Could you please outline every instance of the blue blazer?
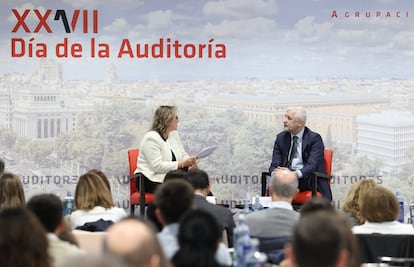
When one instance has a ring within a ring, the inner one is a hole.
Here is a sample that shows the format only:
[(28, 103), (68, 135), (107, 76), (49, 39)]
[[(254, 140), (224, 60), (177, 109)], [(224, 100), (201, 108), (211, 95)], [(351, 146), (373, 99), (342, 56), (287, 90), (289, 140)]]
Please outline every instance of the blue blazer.
[[(319, 172), (326, 173), (324, 166), (324, 145), (321, 136), (317, 133), (310, 130), (309, 128), (305, 127), (302, 142), (302, 160), (304, 165), (301, 170), (303, 177), (299, 181), (299, 189), (302, 191), (310, 189), (310, 179), (313, 172)], [(291, 143), (291, 133), (287, 131), (283, 131), (277, 135), (275, 140), (271, 165), (269, 169), (270, 174), (277, 166), (286, 167), (288, 160), (288, 156)], [(327, 179), (318, 179), (318, 191), (326, 198), (332, 200), (332, 195)]]

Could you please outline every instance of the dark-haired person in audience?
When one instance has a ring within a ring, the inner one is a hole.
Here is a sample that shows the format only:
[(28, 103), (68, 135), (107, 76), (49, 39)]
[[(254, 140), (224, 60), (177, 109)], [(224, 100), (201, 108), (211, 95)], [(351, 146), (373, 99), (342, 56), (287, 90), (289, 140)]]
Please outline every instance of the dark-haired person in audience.
[(314, 197), (308, 201), (303, 204), (300, 210), (301, 217), (319, 212), (326, 212), (334, 214), (332, 215), (338, 217), (338, 223), (342, 223), (342, 230), (344, 231), (344, 235), (346, 244), (346, 248), (349, 253), (348, 263), (347, 267), (360, 267), (361, 263), (359, 252), (359, 248), (355, 237), (351, 231), (351, 225), (347, 217), (337, 211), (332, 204), (333, 203), (325, 198), (320, 198)]
[[(178, 179), (174, 179), (165, 182), (158, 187), (155, 193), (155, 204), (157, 208), (156, 213), (159, 220), (163, 225), (162, 231), (157, 234), (160, 243), (167, 258), (171, 259), (178, 249), (179, 247), (177, 239), (179, 225), (179, 221), (183, 214), (193, 208), (194, 189), (193, 188), (188, 181)], [(224, 265), (231, 265), (231, 258), (224, 243), (221, 242), (216, 253), (216, 258), (218, 262)]]
[(368, 191), (378, 185), (374, 180), (370, 179), (365, 179), (357, 182), (351, 185), (345, 197), (344, 202), (342, 206), (342, 210), (349, 220), (352, 226), (363, 224), (365, 221), (361, 215), (361, 202), (362, 196), (366, 195)]
[(199, 209), (188, 211), (180, 220), (178, 235), (178, 242), (180, 247), (172, 259), (172, 261), (175, 267), (220, 267), (221, 265), (216, 261), (215, 256), (216, 251), (220, 243), (221, 235), (222, 231), (217, 223), (216, 219), (207, 211)]
[(48, 254), (48, 242), (44, 228), (34, 215), (24, 207), (18, 207), (14, 208), (7, 208), (0, 211), (0, 267), (51, 267), (51, 260)]
[(308, 213), (300, 218), (299, 222), (294, 226), (292, 243), (287, 245), (285, 250), (288, 261), (281, 263), (280, 266), (303, 267), (348, 267), (350, 254), (347, 243), (352, 236), (349, 225), (341, 215), (335, 212), (322, 210), (312, 213)]
[(246, 220), (250, 230), (250, 235), (257, 237), (291, 236), (293, 225), (299, 220), (299, 213), (293, 210), (291, 203), (297, 191), (298, 182), (295, 174), (289, 170), (279, 169), (279, 170), (272, 172), (269, 190), (271, 195), (272, 201), (269, 208), (251, 213), (246, 216)]
[(299, 211), (301, 215), (308, 214), (318, 211), (326, 211), (337, 212), (332, 204), (332, 202), (324, 198), (314, 197), (313, 197), (302, 205), (299, 210)]
[[(154, 203), (149, 203), (146, 210), (147, 219), (148, 219), (155, 225), (157, 232), (161, 231), (163, 227), (161, 223), (158, 219), (155, 213), (156, 207)], [(179, 179), (186, 180), (187, 172), (181, 169), (175, 169), (177, 170), (172, 170), (166, 173), (164, 180), (165, 181), (167, 181), (175, 179)]]
[[(178, 119), (177, 110), (175, 106), (159, 106), (154, 114), (151, 128), (142, 139), (140, 145), (140, 150), (137, 162), (137, 168), (134, 173), (142, 173), (144, 177), (145, 187), (145, 192), (154, 192), (157, 186), (164, 182), (166, 173), (172, 170), (181, 169), (187, 169), (196, 165), (196, 157), (187, 154), (182, 145), (177, 131)], [(139, 188), (139, 184), (137, 181), (137, 188)]]
[(107, 235), (104, 248), (107, 254), (117, 256), (123, 259), (124, 262), (130, 267), (172, 267), (172, 265), (163, 252), (157, 238), (154, 227), (148, 222), (136, 217), (127, 217), (117, 223), (110, 226), (107, 231)]
[(25, 196), (22, 183), (20, 179), (17, 175), (10, 173), (4, 173), (0, 174), (0, 210), (7, 208), (16, 207), (23, 207), (25, 204)]
[[(104, 231), (112, 223), (114, 223), (127, 216), (125, 210), (117, 207), (115, 207), (111, 193), (103, 179), (96, 174), (91, 172), (89, 172), (80, 176), (75, 190), (75, 198), (74, 196), (76, 210), (71, 213), (70, 218), (71, 228), (92, 231)], [(91, 222), (92, 224), (84, 225)]]
[(48, 252), (52, 260), (52, 266), (56, 267), (60, 266), (72, 257), (85, 254), (85, 252), (74, 245), (70, 244), (70, 243), (59, 239), (57, 235), (65, 230), (65, 222), (63, 216), (63, 204), (59, 197), (53, 194), (40, 194), (32, 197), (27, 203), (27, 208), (33, 212), (42, 224), (48, 233), (47, 234), (49, 245)]
[(399, 203), (395, 195), (388, 189), (379, 185), (377, 185), (364, 194), (361, 199), (361, 217), (365, 220), (364, 224), (355, 226), (351, 230), (356, 234), (369, 234), (373, 233), (390, 234), (414, 234), (414, 229), (411, 224), (404, 224), (397, 221), (399, 214)]
[(233, 231), (235, 224), (232, 214), (230, 210), (224, 207), (213, 204), (207, 201), (206, 197), (207, 197), (210, 191), (210, 187), (209, 178), (208, 174), (204, 171), (199, 169), (193, 169), (188, 172), (187, 177), (188, 180), (193, 187), (195, 191), (194, 200), (194, 207), (197, 209), (201, 209), (206, 211), (213, 215), (221, 227), (221, 230), (226, 230), (228, 238), (228, 243), (231, 248), (232, 245), (233, 235)]

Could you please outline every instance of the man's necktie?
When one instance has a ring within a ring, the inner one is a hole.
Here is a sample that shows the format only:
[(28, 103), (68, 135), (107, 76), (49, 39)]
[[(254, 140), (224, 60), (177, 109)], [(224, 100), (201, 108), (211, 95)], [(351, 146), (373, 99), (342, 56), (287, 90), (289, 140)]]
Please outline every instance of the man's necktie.
[(292, 163), (293, 157), (294, 159), (296, 152), (297, 154), (297, 145), (298, 145), (297, 141), (298, 137), (297, 136), (293, 136), (293, 139), (291, 151), (289, 157), (288, 164), (287, 162), (287, 167), (290, 168)]

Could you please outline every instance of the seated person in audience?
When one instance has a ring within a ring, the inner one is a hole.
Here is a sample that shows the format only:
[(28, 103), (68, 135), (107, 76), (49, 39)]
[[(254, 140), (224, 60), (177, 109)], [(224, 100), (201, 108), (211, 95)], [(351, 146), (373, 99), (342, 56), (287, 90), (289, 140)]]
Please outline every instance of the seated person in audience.
[(272, 200), (269, 208), (251, 213), (246, 216), (246, 220), (249, 227), (251, 236), (261, 237), (291, 236), (293, 226), (299, 219), (299, 213), (293, 210), (291, 203), (296, 193), (297, 193), (298, 181), (294, 173), (284, 169), (277, 169), (272, 172), (269, 190)]
[(17, 207), (13, 208), (7, 208), (0, 211), (0, 266), (5, 267), (51, 267), (51, 260), (48, 254), (48, 241), (46, 236), (46, 232), (41, 224), (33, 214), (24, 207)]
[(84, 251), (66, 241), (60, 240), (57, 235), (65, 230), (65, 222), (63, 218), (63, 204), (59, 197), (53, 194), (40, 194), (32, 197), (27, 204), (27, 208), (33, 212), (47, 231), (47, 238), (49, 243), (48, 252), (52, 260), (52, 266), (60, 266), (72, 257), (85, 254)]
[(111, 192), (111, 189), (110, 182), (108, 178), (105, 174), (105, 173), (100, 170), (94, 169), (87, 171), (95, 174), (96, 174), (103, 180), (105, 184)]
[[(156, 216), (163, 225), (162, 231), (157, 234), (159, 240), (164, 252), (169, 259), (171, 259), (177, 251), (179, 247), (177, 239), (180, 217), (186, 212), (192, 209), (193, 205), (194, 191), (193, 187), (187, 181), (179, 179), (174, 179), (165, 182), (158, 187), (155, 193)], [(231, 258), (224, 243), (220, 242), (219, 247), (215, 255), (217, 261), (223, 265), (230, 266), (232, 262)]]
[(339, 216), (338, 218), (339, 222), (343, 225), (343, 229), (345, 232), (346, 243), (346, 247), (349, 252), (349, 258), (347, 267), (360, 267), (361, 261), (357, 241), (351, 231), (351, 225), (347, 217), (337, 211), (332, 204), (332, 202), (325, 198), (319, 198), (315, 197), (304, 203), (300, 209), (300, 215), (301, 217), (318, 212), (326, 212), (334, 214), (334, 216)]
[(346, 267), (351, 266), (355, 267), (361, 265), (350, 265), (349, 262), (350, 253), (347, 242), (352, 239), (353, 236), (348, 224), (342, 216), (336, 212), (320, 210), (312, 213), (308, 213), (300, 218), (299, 222), (294, 226), (292, 243), (287, 245), (285, 250), (287, 259), (278, 266), (283, 267), (287, 266), (291, 267)]
[(127, 216), (125, 210), (114, 206), (113, 198), (109, 189), (102, 179), (96, 174), (89, 172), (80, 176), (75, 191), (75, 210), (71, 213), (70, 218), (71, 228), (76, 229), (92, 231), (105, 231), (110, 224), (114, 223)]
[(7, 208), (17, 207), (21, 207), (25, 206), (25, 196), (22, 183), (18, 176), (11, 173), (2, 173), (0, 176), (0, 210)]
[(361, 197), (361, 217), (365, 220), (364, 224), (352, 227), (353, 234), (369, 234), (373, 233), (390, 234), (414, 234), (414, 229), (411, 224), (404, 224), (397, 221), (399, 214), (399, 203), (395, 195), (388, 189), (382, 186), (377, 185)]
[(123, 219), (117, 223), (110, 226), (107, 231), (107, 235), (104, 248), (107, 254), (120, 257), (128, 267), (148, 266), (149, 267), (172, 267), (171, 262), (166, 257), (162, 250), (157, 238), (154, 227), (147, 221), (144, 221), (139, 218), (128, 217)]
[(302, 205), (299, 211), (300, 215), (309, 214), (318, 211), (326, 211), (337, 212), (332, 204), (332, 202), (325, 198), (323, 198), (313, 197)]
[[(149, 203), (147, 207), (146, 212), (147, 219), (149, 219), (156, 227), (157, 232), (161, 231), (163, 227), (161, 223), (157, 218), (155, 214), (156, 207), (154, 203)], [(172, 170), (168, 172), (165, 176), (164, 181), (166, 181), (174, 179), (181, 179), (186, 180), (186, 178), (187, 172), (181, 169), (176, 169), (178, 170)]]
[(221, 266), (216, 260), (214, 256), (220, 242), (222, 232), (216, 220), (210, 212), (199, 209), (192, 210), (183, 215), (179, 223), (178, 241), (180, 247), (172, 259), (172, 261), (175, 267), (191, 267), (195, 266), (200, 267), (219, 267)]
[(366, 194), (366, 193), (377, 185), (375, 181), (371, 179), (364, 179), (352, 184), (347, 193), (345, 197), (343, 205), (342, 210), (349, 220), (352, 226), (359, 225), (365, 222), (363, 218), (362, 218), (360, 213), (361, 201), (361, 197)]
[(210, 203), (206, 199), (210, 191), (210, 187), (209, 178), (208, 174), (204, 171), (199, 169), (193, 169), (188, 172), (187, 177), (188, 180), (193, 187), (195, 191), (194, 200), (194, 207), (197, 209), (201, 209), (206, 211), (213, 215), (221, 227), (221, 230), (226, 230), (228, 239), (228, 243), (231, 248), (232, 246), (233, 234), (233, 230), (235, 226), (233, 216), (230, 210), (224, 207)]

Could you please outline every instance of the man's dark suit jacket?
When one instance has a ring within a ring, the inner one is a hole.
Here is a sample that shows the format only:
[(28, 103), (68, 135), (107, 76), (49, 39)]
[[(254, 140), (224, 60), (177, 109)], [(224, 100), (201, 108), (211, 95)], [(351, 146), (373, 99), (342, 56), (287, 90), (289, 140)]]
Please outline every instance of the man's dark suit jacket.
[(194, 207), (200, 209), (204, 210), (208, 212), (214, 216), (219, 224), (222, 228), (227, 230), (228, 242), (230, 248), (232, 246), (233, 236), (233, 230), (235, 226), (235, 224), (232, 213), (229, 209), (222, 206), (216, 205), (213, 204), (208, 202), (203, 196), (195, 194), (194, 201)]
[[(321, 136), (317, 133), (310, 130), (309, 128), (305, 127), (302, 142), (302, 155), (303, 167), (301, 170), (303, 177), (299, 179), (299, 189), (302, 191), (310, 189), (310, 179), (313, 172), (319, 172), (326, 173), (324, 167), (324, 145)], [(283, 167), (287, 167), (288, 157), (291, 144), (291, 133), (287, 131), (283, 131), (277, 135), (274, 146), (271, 166), (270, 166), (269, 170), (270, 174), (277, 166)], [(318, 179), (318, 191), (326, 198), (332, 201), (332, 195), (327, 179)]]

